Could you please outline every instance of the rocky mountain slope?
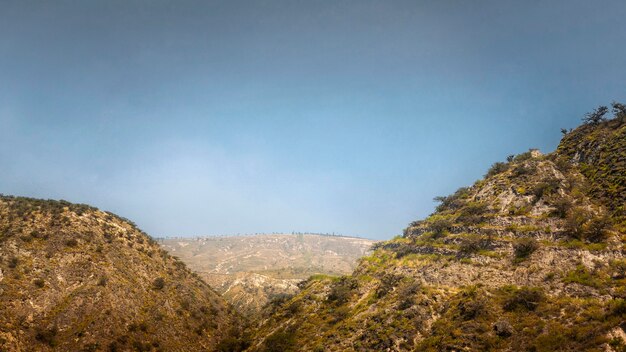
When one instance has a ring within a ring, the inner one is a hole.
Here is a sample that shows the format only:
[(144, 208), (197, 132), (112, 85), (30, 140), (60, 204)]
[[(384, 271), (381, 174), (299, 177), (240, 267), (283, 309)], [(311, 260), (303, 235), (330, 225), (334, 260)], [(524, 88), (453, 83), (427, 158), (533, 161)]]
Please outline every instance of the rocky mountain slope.
[(319, 274), (342, 275), (351, 273), (355, 267), (357, 259), (365, 255), (375, 242), (367, 239), (309, 234), (265, 234), (256, 235), (225, 237), (204, 237), (192, 239), (170, 239), (158, 240), (162, 247), (172, 255), (178, 257), (197, 273), (239, 311), (248, 317), (255, 314), (272, 299), (296, 293), (298, 289), (297, 284), (310, 276)]
[(437, 211), (427, 218), (410, 224), (403, 236), (377, 245), (373, 254), (363, 258), (352, 275), (340, 277), (315, 277), (308, 280), (297, 295), (278, 306), (270, 307), (251, 330), (251, 351), (626, 351), (626, 223), (625, 219), (626, 185), (626, 116), (620, 115), (609, 121), (592, 121), (566, 134), (555, 152), (544, 156), (536, 150), (507, 158), (507, 162), (495, 163), (483, 179), (446, 197), (439, 197)]
[(91, 207), (64, 202), (0, 196), (0, 351), (182, 351), (215, 350), (231, 343), (231, 335), (236, 334), (239, 323), (237, 316), (221, 297), (181, 262), (170, 256), (149, 237), (129, 221)]

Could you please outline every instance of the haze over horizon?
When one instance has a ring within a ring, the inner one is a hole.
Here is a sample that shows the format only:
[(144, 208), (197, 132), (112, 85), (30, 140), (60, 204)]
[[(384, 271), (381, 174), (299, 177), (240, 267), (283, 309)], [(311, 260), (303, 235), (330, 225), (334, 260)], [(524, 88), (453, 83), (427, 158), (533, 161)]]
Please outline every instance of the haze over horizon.
[(601, 104), (625, 100), (626, 26), (617, 26), (626, 14), (625, 1), (498, 1), (342, 1), (338, 2), (138, 1), (79, 2), (0, 1), (0, 161), (3, 166), (0, 193), (45, 198), (58, 198), (93, 205), (129, 218), (153, 236), (308, 231), (384, 239), (400, 233), (409, 222), (427, 215), (434, 209), (433, 198), (474, 182), (495, 162), (533, 147), (549, 153), (559, 144), (560, 128), (574, 128), (586, 112)]

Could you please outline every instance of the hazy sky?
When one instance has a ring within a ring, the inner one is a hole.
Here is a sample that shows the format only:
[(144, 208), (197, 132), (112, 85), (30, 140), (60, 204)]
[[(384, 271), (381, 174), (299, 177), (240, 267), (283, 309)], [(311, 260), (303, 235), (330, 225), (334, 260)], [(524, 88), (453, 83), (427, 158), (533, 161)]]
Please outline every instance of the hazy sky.
[(128, 217), (153, 236), (224, 234), (284, 231), (333, 232), (384, 239), (400, 233), (408, 223), (431, 213), (434, 196), (447, 194), (480, 178), (491, 163), (534, 146), (548, 152), (557, 146), (561, 127), (575, 127), (584, 113), (599, 105), (626, 99), (626, 1), (508, 1), (330, 1), (0, 1), (0, 193), (59, 199), (90, 204)]

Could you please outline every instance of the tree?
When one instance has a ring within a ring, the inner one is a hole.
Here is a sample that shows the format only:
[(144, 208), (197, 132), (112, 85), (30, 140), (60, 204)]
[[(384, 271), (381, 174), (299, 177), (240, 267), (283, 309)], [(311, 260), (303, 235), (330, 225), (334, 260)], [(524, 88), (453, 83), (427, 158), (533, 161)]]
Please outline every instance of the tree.
[(561, 132), (564, 136), (568, 134), (568, 130), (564, 128), (561, 128)]
[(615, 118), (616, 118), (621, 121), (622, 121), (626, 120), (626, 105), (614, 101), (611, 105), (612, 106), (612, 110), (614, 114)]
[(591, 112), (586, 114), (584, 118), (582, 119), (584, 124), (595, 125), (597, 125), (602, 122), (606, 120), (604, 116), (608, 111), (608, 107), (604, 106), (600, 106)]

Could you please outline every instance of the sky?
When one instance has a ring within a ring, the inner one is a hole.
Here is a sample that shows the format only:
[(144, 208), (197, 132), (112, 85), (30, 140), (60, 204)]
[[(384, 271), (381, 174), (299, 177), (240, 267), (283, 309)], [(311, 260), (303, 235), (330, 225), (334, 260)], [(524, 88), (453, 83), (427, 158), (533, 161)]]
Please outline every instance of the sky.
[(154, 237), (275, 232), (321, 232), (386, 239), (401, 233), (407, 224), (433, 212), (435, 196), (447, 194), (480, 178), (491, 164), (534, 147), (550, 153), (559, 143), (561, 128), (577, 127), (584, 113), (614, 100), (626, 102), (626, 1), (551, 0), (315, 1), (56, 1), (0, 0), (0, 193), (85, 203), (128, 217)]

